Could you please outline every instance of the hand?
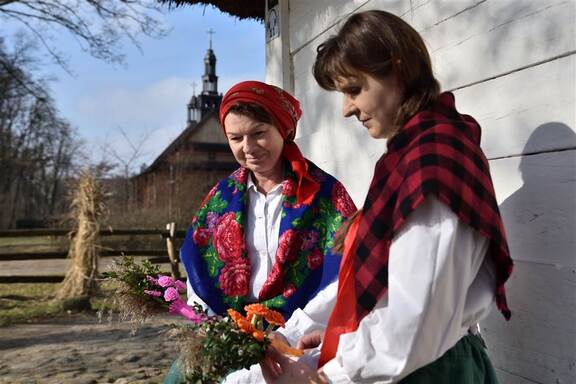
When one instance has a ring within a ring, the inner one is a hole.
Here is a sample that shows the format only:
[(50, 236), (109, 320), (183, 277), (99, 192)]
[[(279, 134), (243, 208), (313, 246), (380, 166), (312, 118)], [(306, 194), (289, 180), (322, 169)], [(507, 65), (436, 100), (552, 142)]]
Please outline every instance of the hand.
[(288, 340), (282, 333), (276, 332), (272, 332), (267, 336), (271, 339), (278, 339), (284, 342), (285, 344), (290, 345), (289, 341)]
[(266, 383), (280, 384), (307, 383), (323, 384), (328, 382), (323, 374), (319, 374), (316, 370), (303, 363), (293, 361), (272, 348), (267, 351), (266, 359), (261, 363), (262, 373)]
[(306, 349), (315, 348), (321, 344), (323, 336), (323, 332), (319, 330), (306, 334), (301, 338), (300, 338), (297, 343), (296, 348), (301, 349)]

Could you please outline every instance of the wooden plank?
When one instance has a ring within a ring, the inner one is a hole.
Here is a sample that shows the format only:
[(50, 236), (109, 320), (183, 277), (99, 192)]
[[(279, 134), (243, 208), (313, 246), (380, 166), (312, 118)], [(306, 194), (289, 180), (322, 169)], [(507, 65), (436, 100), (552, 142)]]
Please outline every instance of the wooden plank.
[(482, 146), (488, 158), (492, 158), (522, 154), (576, 148), (576, 114), (574, 108), (576, 104), (576, 55), (567, 57), (511, 74), (507, 76), (460, 90), (455, 92), (458, 110), (476, 118), (483, 128)]
[[(291, 39), (290, 44), (291, 52), (295, 57), (302, 50), (316, 50), (316, 46), (337, 31), (339, 21), (348, 17), (351, 12), (359, 12), (371, 9), (382, 9), (401, 16), (423, 35), (431, 53), (436, 73), (445, 89), (451, 89), (517, 69), (531, 63), (539, 62), (576, 50), (574, 17), (576, 13), (576, 2), (563, 0), (528, 0), (503, 1), (467, 0), (442, 2), (428, 1), (401, 1), (379, 0), (346, 2), (341, 0), (336, 2), (328, 1), (308, 2), (302, 1), (291, 1), (290, 29)], [(294, 74), (301, 70), (295, 63)]]
[(72, 231), (68, 229), (55, 229), (47, 228), (45, 229), (14, 229), (0, 230), (0, 238), (9, 237), (34, 237), (57, 236), (66, 236)]
[(21, 276), (15, 275), (17, 276), (0, 276), (0, 284), (28, 283), (58, 283), (64, 280), (64, 276), (45, 275), (43, 276)]
[(576, 150), (502, 159), (490, 162), (491, 171), (499, 202), (500, 209), (506, 229), (511, 253), (515, 260), (538, 263), (560, 268), (576, 268), (576, 193)]
[[(0, 230), (0, 238), (25, 237), (68, 236), (73, 236), (74, 232), (68, 229), (12, 229), (8, 230)], [(169, 237), (169, 231), (162, 229), (117, 229), (107, 228), (105, 229), (101, 229), (99, 233), (100, 236), (119, 236), (142, 235), (160, 235), (163, 237)], [(184, 230), (176, 231), (176, 236), (182, 236), (186, 233)]]
[[(416, 10), (428, 3), (432, 3), (432, 0), (386, 0), (382, 1), (364, 0), (317, 0), (313, 1), (305, 0), (290, 0), (290, 53), (294, 54), (311, 42), (319, 43), (326, 39), (329, 35), (334, 34), (342, 22), (352, 13), (372, 9), (382, 9), (410, 19)], [(461, 0), (456, 2), (458, 9), (462, 9), (475, 0)]]
[[(63, 259), (67, 258), (68, 254), (67, 252), (58, 252), (36, 253), (30, 253), (20, 252), (22, 253), (0, 254), (0, 261), (32, 260), (55, 259)], [(167, 256), (167, 251), (163, 249), (145, 250), (125, 250), (104, 250), (100, 251), (99, 256), (104, 257), (131, 256)]]
[(500, 368), (495, 368), (496, 373), (499, 383), (506, 384), (535, 384), (535, 381), (527, 379), (523, 377), (518, 374), (509, 373)]
[[(425, 30), (429, 37), (430, 43), (437, 46), (437, 57), (448, 46), (459, 47), (470, 42), (450, 39), (471, 39), (479, 43), (478, 52), (463, 52), (449, 53), (454, 57), (446, 59), (459, 65), (437, 70), (444, 79), (444, 88), (451, 88), (520, 68), (528, 64), (576, 49), (572, 31), (576, 23), (566, 22), (566, 18), (574, 15), (576, 3), (563, 1), (527, 1), (475, 2), (448, 2), (441, 6), (436, 2), (427, 3), (415, 9), (413, 18), (415, 24)], [(486, 128), (483, 140), (483, 145), (489, 158), (521, 153), (531, 133), (541, 125), (550, 122), (559, 122), (576, 130), (574, 109), (576, 73), (575, 54), (513, 73), (457, 92), (460, 97), (457, 101), (460, 109), (480, 119)], [(311, 69), (316, 56), (316, 48), (324, 38), (314, 41), (295, 54), (293, 58), (296, 96), (303, 106), (313, 106), (314, 112), (308, 114), (305, 108), (299, 128), (298, 139), (302, 142), (314, 139), (307, 136), (326, 129), (338, 135), (346, 128), (341, 117), (341, 101), (338, 95), (321, 90), (313, 78)], [(497, 40), (514, 40), (514, 45), (507, 48), (506, 55), (498, 59), (498, 65), (486, 65), (484, 61), (491, 62), (495, 54), (489, 51), (509, 42), (490, 41), (486, 42), (481, 38)], [(549, 137), (549, 141), (541, 141), (542, 148), (533, 148), (535, 151), (568, 148), (573, 144), (562, 139)], [(506, 39), (495, 33), (501, 28), (507, 28)], [(374, 7), (378, 2), (372, 1), (361, 9)], [(525, 49), (526, 41), (531, 41), (534, 49)], [(527, 40), (522, 36), (527, 30), (531, 31)], [(315, 142), (309, 144), (309, 148), (319, 144)], [(511, 14), (512, 10), (518, 10), (518, 14)], [(367, 137), (362, 144), (370, 141)]]
[[(0, 276), (0, 284), (30, 283), (58, 283), (64, 280), (64, 275), (43, 275), (37, 276), (19, 275), (17, 276)], [(186, 277), (182, 277), (178, 279), (186, 283)]]
[[(488, 347), (488, 351), (497, 370), (507, 373), (507, 377), (521, 378), (531, 383), (576, 383), (576, 274), (574, 268), (567, 267), (563, 268), (548, 264), (517, 261), (511, 280), (507, 285), (507, 292), (512, 313), (512, 319), (507, 323), (495, 309), (481, 325)], [(505, 383), (525, 383), (520, 381), (505, 381)]]
[[(477, 5), (451, 17), (434, 2), (416, 10), (413, 24), (422, 35), (430, 49), (436, 73), (444, 89), (450, 89), (495, 76), (576, 50), (575, 27), (576, 2), (572, 1), (558, 0), (525, 0), (505, 1), (493, 0), (491, 1), (478, 1)], [(454, 4), (459, 2), (446, 2)]]

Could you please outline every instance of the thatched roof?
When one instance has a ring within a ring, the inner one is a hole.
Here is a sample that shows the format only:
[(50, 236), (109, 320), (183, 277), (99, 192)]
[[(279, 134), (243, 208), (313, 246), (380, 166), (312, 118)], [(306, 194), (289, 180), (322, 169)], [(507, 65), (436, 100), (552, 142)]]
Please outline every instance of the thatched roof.
[(187, 5), (198, 5), (196, 4), (210, 5), (217, 8), (221, 11), (237, 17), (240, 19), (251, 18), (263, 22), (265, 13), (265, 0), (213, 0), (209, 1), (195, 0), (156, 0), (162, 4), (166, 4), (177, 7)]

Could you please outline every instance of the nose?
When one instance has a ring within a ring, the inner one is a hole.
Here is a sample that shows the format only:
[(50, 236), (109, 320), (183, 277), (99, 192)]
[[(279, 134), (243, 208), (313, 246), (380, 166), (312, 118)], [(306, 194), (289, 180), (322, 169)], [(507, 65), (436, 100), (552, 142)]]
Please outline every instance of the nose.
[(248, 136), (244, 138), (243, 145), (243, 151), (246, 155), (247, 154), (252, 152), (254, 147), (255, 147), (255, 141), (251, 138)]
[(343, 99), (342, 112), (344, 117), (349, 117), (355, 115), (357, 111), (357, 109), (352, 100), (350, 96), (345, 94), (343, 97)]

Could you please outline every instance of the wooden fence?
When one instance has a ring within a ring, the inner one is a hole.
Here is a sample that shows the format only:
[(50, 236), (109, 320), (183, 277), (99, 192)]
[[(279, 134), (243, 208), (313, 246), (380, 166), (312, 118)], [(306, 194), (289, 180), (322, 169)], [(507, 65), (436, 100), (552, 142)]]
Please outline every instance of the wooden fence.
[[(174, 223), (170, 223), (163, 229), (100, 229), (100, 246), (99, 257), (106, 258), (125, 256), (144, 257), (156, 264), (169, 264), (171, 273), (176, 279), (181, 277), (177, 247), (185, 235), (185, 230), (176, 230)], [(2, 262), (8, 262), (35, 260), (55, 260), (67, 258), (70, 241), (75, 234), (69, 230), (61, 229), (27, 229), (23, 230), (0, 230), (0, 271), (3, 267)], [(41, 275), (9, 275), (1, 274), (0, 283), (25, 283), (58, 282), (63, 281), (64, 275), (45, 274)]]

